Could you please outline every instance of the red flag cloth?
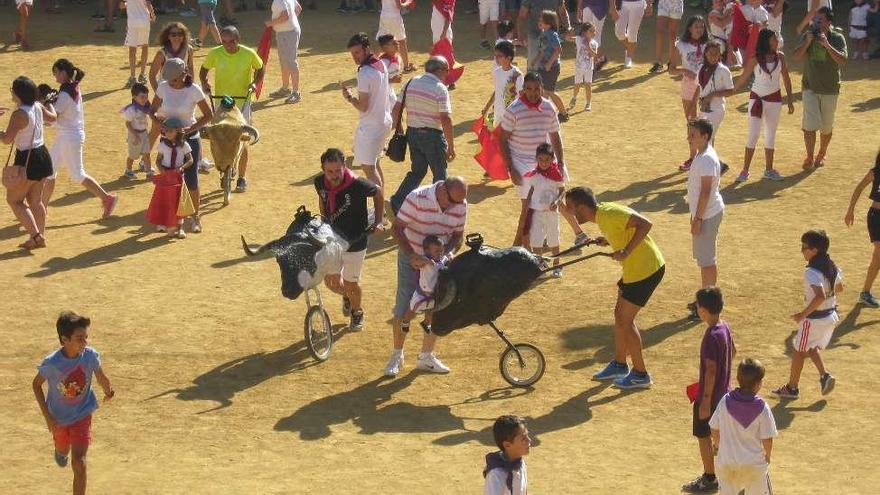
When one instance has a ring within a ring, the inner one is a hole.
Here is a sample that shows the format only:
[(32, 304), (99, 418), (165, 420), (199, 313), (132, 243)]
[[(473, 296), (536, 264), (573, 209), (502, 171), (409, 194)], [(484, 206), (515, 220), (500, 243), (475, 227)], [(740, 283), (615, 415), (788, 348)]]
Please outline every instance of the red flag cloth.
[(745, 50), (743, 54), (743, 64), (745, 65), (751, 58), (755, 56), (756, 48), (757, 43), (760, 31), (763, 30), (761, 26), (757, 24), (753, 24), (750, 30), (747, 44)]
[(448, 39), (445, 38), (438, 41), (433, 47), (430, 54), (432, 56), (439, 55), (444, 57), (449, 64), (450, 70), (444, 82), (448, 86), (455, 83), (462, 75), (464, 71), (464, 65), (456, 63), (454, 55), (452, 42)]
[(732, 31), (730, 37), (730, 47), (736, 50), (747, 47), (751, 23), (747, 20), (742, 12), (740, 3), (734, 2), (733, 5), (732, 24), (733, 22)]
[(691, 384), (686, 387), (686, 394), (690, 402), (694, 403), (698, 397), (699, 389), (699, 381)]
[[(271, 49), (273, 28), (271, 27), (266, 27), (261, 37), (256, 51), (263, 63), (265, 68), (268, 62)], [(259, 99), (263, 85), (263, 81), (262, 79), (256, 84), (255, 99)]]
[(485, 119), (480, 117), (471, 129), (477, 134), (481, 149), (474, 158), (492, 180), (505, 180), (509, 179), (509, 172), (501, 151), (499, 136), (500, 132), (500, 126), (496, 126), (495, 131), (490, 131), (485, 123)]
[(536, 175), (541, 175), (545, 177), (550, 180), (557, 182), (564, 182), (564, 177), (560, 168), (557, 162), (553, 162), (550, 167), (543, 171), (540, 167), (537, 167), (528, 172), (524, 173), (524, 177), (532, 177)]
[(182, 185), (182, 174), (175, 170), (168, 170), (160, 174), (153, 176), (152, 180), (155, 186), (153, 194), (148, 208), (146, 214), (146, 218), (149, 223), (153, 225), (159, 225), (171, 228), (178, 224), (178, 218), (177, 214), (179, 198)]

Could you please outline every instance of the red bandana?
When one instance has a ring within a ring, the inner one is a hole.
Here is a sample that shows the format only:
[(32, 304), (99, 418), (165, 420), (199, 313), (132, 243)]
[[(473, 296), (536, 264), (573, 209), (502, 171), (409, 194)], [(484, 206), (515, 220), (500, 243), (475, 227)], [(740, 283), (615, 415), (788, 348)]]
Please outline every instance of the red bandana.
[(543, 101), (543, 98), (539, 99), (537, 103), (533, 103), (528, 100), (525, 96), (524, 94), (520, 94), (519, 100), (529, 108), (531, 108), (540, 112), (540, 107)]
[(543, 170), (538, 166), (534, 169), (526, 173), (524, 177), (531, 177), (537, 175), (541, 175), (550, 180), (557, 182), (564, 182), (564, 178), (561, 170), (557, 162), (553, 162), (549, 168)]
[(328, 214), (333, 214), (336, 209), (336, 198), (337, 194), (348, 188), (355, 181), (356, 177), (349, 168), (343, 168), (343, 180), (338, 186), (333, 187), (325, 174), (324, 179), (324, 183), (327, 194), (327, 206)]
[(713, 77), (716, 70), (719, 64), (711, 65), (707, 64), (703, 64), (700, 69), (698, 73), (698, 79), (700, 87), (705, 87)]
[(165, 143), (170, 149), (171, 147), (170, 165), (167, 169), (176, 169), (177, 153), (179, 145), (176, 143), (167, 139), (167, 138), (162, 137), (161, 142)]

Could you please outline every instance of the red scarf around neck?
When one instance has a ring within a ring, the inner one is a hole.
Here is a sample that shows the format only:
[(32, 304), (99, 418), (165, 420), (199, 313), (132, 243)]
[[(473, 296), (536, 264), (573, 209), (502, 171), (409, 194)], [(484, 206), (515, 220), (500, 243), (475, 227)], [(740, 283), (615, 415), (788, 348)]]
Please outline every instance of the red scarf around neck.
[(703, 57), (703, 47), (700, 41), (699, 40), (695, 41), (690, 39), (689, 43), (693, 45), (696, 49), (695, 54), (696, 58), (701, 60)]
[(167, 169), (176, 169), (177, 155), (179, 145), (176, 143), (162, 136), (161, 141), (165, 144), (170, 148), (171, 148), (170, 165)]
[(557, 182), (564, 182), (564, 177), (558, 163), (554, 161), (551, 166), (546, 169), (541, 169), (538, 165), (532, 170), (526, 173), (524, 177), (531, 177), (537, 175), (541, 175), (550, 180)]
[(703, 64), (700, 69), (698, 73), (698, 82), (701, 87), (706, 87), (706, 86), (712, 78), (719, 64), (709, 65), (711, 64)]
[(343, 180), (338, 186), (334, 187), (332, 185), (325, 175), (324, 178), (324, 183), (327, 194), (327, 213), (331, 215), (336, 211), (336, 198), (339, 193), (350, 187), (357, 177), (354, 174), (349, 168), (343, 168)]
[(543, 101), (543, 98), (540, 98), (537, 103), (533, 103), (527, 99), (525, 95), (521, 93), (519, 100), (529, 108), (531, 108), (540, 112), (540, 107)]

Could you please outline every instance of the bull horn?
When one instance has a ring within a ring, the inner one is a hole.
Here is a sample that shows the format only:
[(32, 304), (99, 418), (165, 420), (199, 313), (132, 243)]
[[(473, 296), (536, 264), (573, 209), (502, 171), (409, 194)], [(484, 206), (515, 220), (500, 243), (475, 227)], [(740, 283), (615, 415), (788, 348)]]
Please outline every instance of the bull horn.
[(272, 247), (272, 242), (268, 243), (261, 246), (256, 249), (250, 247), (245, 239), (243, 235), (241, 235), (241, 239), (243, 248), (245, 252), (248, 256), (255, 256), (264, 252)]
[(241, 126), (242, 131), (247, 134), (249, 134), (252, 138), (252, 142), (248, 145), (254, 145), (258, 143), (260, 139), (260, 134), (258, 130), (252, 126), (246, 124)]

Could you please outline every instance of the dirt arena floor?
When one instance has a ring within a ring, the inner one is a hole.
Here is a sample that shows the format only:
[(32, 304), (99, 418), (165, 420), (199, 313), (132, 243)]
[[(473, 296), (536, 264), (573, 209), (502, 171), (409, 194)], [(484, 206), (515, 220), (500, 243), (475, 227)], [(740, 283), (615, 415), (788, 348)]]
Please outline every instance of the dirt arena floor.
[[(631, 205), (654, 221), (653, 235), (668, 261), (667, 277), (640, 318), (647, 363), (656, 383), (652, 390), (625, 394), (589, 379), (612, 355), (611, 324), (619, 267), (602, 258), (566, 269), (562, 280), (548, 280), (513, 303), (498, 322), (514, 340), (536, 343), (547, 356), (547, 374), (533, 389), (509, 389), (497, 370), (502, 344), (488, 328), (472, 327), (440, 340), (437, 352), (454, 371), (443, 377), (413, 372), (420, 336), (409, 339), (405, 369), (396, 380), (380, 378), (390, 347), (389, 315), (395, 288), (393, 241), (386, 235), (372, 239), (364, 279), (367, 330), (346, 335), (338, 299), (325, 294), (331, 318), (342, 334), (328, 362), (317, 365), (303, 344), (304, 302), (283, 299), (275, 261), (243, 258), (238, 235), (260, 242), (281, 235), (299, 204), (318, 207), (310, 182), (319, 168), (318, 155), (329, 146), (350, 150), (357, 112), (340, 98), (338, 81), (352, 80), (356, 70), (344, 46), (353, 31), (375, 32), (379, 15), (339, 16), (324, 1), (320, 11), (304, 14), (301, 53), (303, 103), (293, 106), (262, 99), (254, 119), (264, 138), (252, 151), (249, 191), (222, 209), (216, 172), (203, 177), (205, 233), (172, 242), (146, 228), (144, 214), (153, 188), (146, 181), (124, 179), (125, 129), (118, 110), (129, 101), (123, 22), (115, 34), (92, 34), (91, 7), (66, 6), (65, 16), (33, 16), (33, 51), (0, 50), (0, 80), (6, 85), (20, 73), (50, 83), (52, 61), (65, 56), (86, 70), (86, 169), (121, 198), (116, 216), (101, 221), (99, 203), (62, 175), (49, 213), (48, 248), (28, 254), (15, 248), (24, 238), (7, 207), (0, 208), (0, 336), (5, 343), (0, 351), (0, 430), (5, 431), (0, 457), (0, 494), (66, 493), (72, 474), (53, 465), (51, 441), (30, 390), (36, 364), (57, 346), (53, 320), (69, 308), (93, 317), (91, 339), (118, 394), (96, 413), (89, 462), (90, 492), (103, 494), (302, 493), (476, 493), (482, 490), (483, 455), (492, 448), (491, 423), (498, 414), (515, 413), (527, 417), (534, 444), (529, 460), (530, 493), (671, 494), (701, 471), (685, 386), (696, 379), (702, 324), (687, 323), (685, 308), (700, 278), (691, 256), (684, 174), (675, 168), (687, 151), (677, 81), (647, 74), (653, 48), (654, 19), (647, 19), (635, 69), (621, 70), (622, 48), (606, 25), (605, 46), (613, 61), (595, 86), (593, 113), (574, 113), (564, 128), (565, 151), (574, 183), (591, 185), (604, 199)], [(733, 184), (746, 135), (745, 93), (732, 97), (716, 148), (733, 169), (722, 181), (728, 207), (720, 239), (720, 279), (740, 357), (755, 356), (767, 365), (764, 393), (788, 379), (787, 342), (795, 328), (789, 316), (802, 308), (800, 233), (813, 226), (829, 231), (833, 256), (845, 272), (850, 289), (840, 297), (841, 323), (824, 358), (839, 381), (833, 396), (820, 397), (815, 368), (806, 366), (799, 401), (770, 400), (780, 432), (773, 451), (772, 478), (777, 494), (876, 494), (878, 457), (870, 439), (880, 437), (874, 398), (880, 314), (854, 305), (870, 255), (864, 218), (868, 200), (859, 202), (856, 227), (847, 230), (842, 221), (852, 188), (872, 164), (877, 147), (879, 61), (847, 63), (828, 166), (816, 172), (802, 172), (800, 64), (792, 63), (797, 112), (783, 117), (778, 136), (777, 163), (785, 181)], [(492, 245), (509, 243), (519, 206), (508, 183), (482, 183), (470, 127), (491, 90), (489, 54), (478, 47), (477, 16), (461, 14), (454, 25), (459, 57), (468, 67), (453, 96), (457, 154), (450, 171), (471, 181), (468, 232), (481, 232)], [(428, 13), (424, 5), (405, 19), (417, 63), (424, 62), (429, 42)], [(239, 15), (246, 44), (256, 44), (266, 14), (251, 12)], [(561, 94), (567, 102), (573, 75), (572, 45), (565, 46)], [(386, 178), (396, 188), (408, 166), (385, 162)], [(274, 53), (267, 74), (267, 93), (279, 86), (279, 65)], [(12, 8), (5, 6), (0, 25), (5, 40), (13, 28)], [(799, 2), (785, 21), (790, 30), (804, 9)], [(764, 167), (759, 149), (754, 176)], [(5, 91), (0, 106), (12, 105)], [(565, 246), (573, 239), (564, 228)], [(207, 52), (197, 52), (197, 67)]]

